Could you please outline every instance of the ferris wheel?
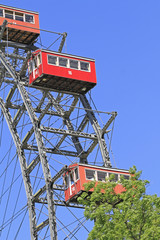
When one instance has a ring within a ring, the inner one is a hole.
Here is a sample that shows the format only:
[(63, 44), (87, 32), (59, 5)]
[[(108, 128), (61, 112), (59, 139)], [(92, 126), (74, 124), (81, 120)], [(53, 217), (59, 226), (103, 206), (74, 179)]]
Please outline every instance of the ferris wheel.
[[(128, 172), (112, 169), (110, 158), (112, 133), (117, 112), (103, 112), (97, 110), (91, 95), (91, 89), (96, 86), (95, 60), (61, 52), (67, 35), (66, 33), (59, 34), (61, 41), (57, 51), (50, 50), (38, 45), (40, 34), (38, 13), (21, 9), (0, 5), (0, 121), (0, 181), (1, 185), (0, 196), (0, 239), (26, 239), (36, 240), (41, 239), (81, 239), (82, 235), (87, 237), (93, 224), (87, 221), (83, 215), (84, 207), (78, 203), (77, 198), (83, 190), (75, 191), (79, 183), (75, 183), (80, 177), (80, 170), (76, 167), (72, 176), (70, 166), (84, 166), (86, 170), (89, 166), (96, 167), (97, 177), (104, 174), (98, 175), (98, 171), (102, 172), (103, 169), (107, 169), (107, 173), (123, 174), (127, 177)], [(69, 181), (74, 181), (67, 196)], [(92, 177), (88, 169), (88, 180)], [(68, 180), (65, 179), (68, 173)]]

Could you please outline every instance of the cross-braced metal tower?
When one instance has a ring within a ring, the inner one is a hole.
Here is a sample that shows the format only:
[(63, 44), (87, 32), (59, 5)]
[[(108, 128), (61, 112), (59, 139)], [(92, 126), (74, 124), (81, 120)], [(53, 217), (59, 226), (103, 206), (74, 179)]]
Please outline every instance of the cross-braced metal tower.
[[(43, 239), (80, 239), (78, 234), (82, 229), (88, 232), (88, 227), (82, 213), (81, 214), (83, 206), (71, 203), (66, 205), (64, 198), (63, 174), (69, 164), (76, 162), (89, 163), (103, 166), (111, 167), (109, 153), (110, 143), (107, 145), (105, 138), (110, 133), (108, 129), (114, 121), (117, 112), (103, 113), (95, 110), (90, 94), (84, 95), (74, 93), (53, 91), (55, 89), (46, 89), (34, 86), (29, 86), (28, 81), (27, 62), (32, 52), (37, 49), (36, 44), (28, 45), (10, 41), (3, 41), (2, 37), (7, 24), (6, 22), (1, 28), (0, 37), (0, 105), (1, 113), (0, 117), (1, 129), (4, 118), (13, 140), (11, 145), (15, 144), (15, 157), (12, 156), (12, 162), (16, 162), (16, 156), (18, 156), (23, 181), (27, 198), (26, 210), (29, 217), (30, 229), (30, 235), (32, 240)], [(4, 239), (10, 239), (11, 229), (18, 215), (16, 211), (18, 202), (8, 222), (6, 218), (6, 211), (3, 215), (3, 220), (1, 223), (0, 235)], [(17, 229), (18, 229), (13, 239), (20, 239), (18, 236), (21, 226), (25, 224), (22, 218)], [(8, 142), (4, 138), (4, 130), (1, 134), (2, 146)], [(14, 176), (10, 181), (10, 187), (14, 187), (14, 183), (18, 176)], [(59, 52), (61, 51), (64, 43), (65, 33), (60, 45)], [(11, 155), (9, 152), (7, 169), (11, 164)], [(1, 202), (7, 190), (3, 190), (0, 199)], [(105, 116), (105, 122), (102, 120), (101, 115)], [(5, 157), (2, 153), (1, 164)], [(9, 143), (7, 148), (10, 149)], [(28, 237), (23, 239), (29, 239)]]

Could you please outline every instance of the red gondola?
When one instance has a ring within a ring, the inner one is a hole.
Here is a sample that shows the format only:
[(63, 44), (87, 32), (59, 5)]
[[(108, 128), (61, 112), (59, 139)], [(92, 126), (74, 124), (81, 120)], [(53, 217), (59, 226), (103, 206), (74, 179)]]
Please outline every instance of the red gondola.
[(29, 44), (33, 43), (35, 39), (39, 36), (40, 32), (39, 27), (39, 14), (36, 12), (21, 9), (13, 7), (6, 6), (0, 4), (0, 25), (2, 25), (4, 20), (7, 20), (8, 24), (3, 35), (3, 40), (6, 40), (25, 44)]
[[(106, 177), (109, 177), (113, 173), (115, 177), (113, 181), (118, 182), (116, 181), (120, 180), (120, 176), (123, 175), (125, 179), (129, 179), (130, 175), (129, 171), (127, 170), (118, 169), (102, 167), (84, 164), (78, 163), (77, 163), (69, 166), (69, 170), (63, 175), (65, 187), (65, 199), (66, 203), (71, 202), (77, 202), (77, 196), (78, 198), (83, 191), (84, 193), (84, 183), (86, 183), (92, 180), (101, 181), (105, 181)], [(120, 193), (125, 190), (121, 184), (117, 184), (115, 188), (115, 193)], [(93, 192), (92, 188), (90, 191)]]
[(78, 93), (84, 94), (96, 85), (95, 60), (87, 58), (75, 56), (67, 54), (50, 51), (44, 50), (38, 50), (33, 53), (32, 58), (28, 61), (29, 69), (29, 84), (36, 85), (34, 86), (39, 86), (55, 90), (62, 91)]

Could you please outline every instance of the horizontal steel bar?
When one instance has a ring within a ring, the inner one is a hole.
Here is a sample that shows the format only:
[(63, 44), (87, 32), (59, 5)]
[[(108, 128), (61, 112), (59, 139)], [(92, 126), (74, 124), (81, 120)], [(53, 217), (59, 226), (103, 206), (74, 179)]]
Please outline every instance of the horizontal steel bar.
[(60, 129), (47, 127), (41, 126), (41, 130), (45, 132), (47, 132), (59, 134), (63, 134), (69, 136), (67, 135), (73, 136), (85, 138), (90, 139), (97, 140), (97, 136), (96, 135), (87, 133), (81, 132), (70, 130)]
[[(84, 209), (85, 207), (77, 203), (71, 203), (71, 202), (67, 204), (66, 203), (65, 201), (59, 200), (54, 200), (54, 205), (59, 206), (63, 206), (68, 208), (72, 207), (70, 208), (79, 208)], [(46, 199), (41, 198), (37, 200), (37, 203), (48, 204)]]
[[(67, 165), (66, 165), (51, 179), (50, 183), (51, 185), (51, 189), (53, 184), (58, 178), (60, 178), (63, 173), (67, 170)], [(46, 191), (46, 186), (45, 186), (41, 188), (40, 188), (37, 193), (34, 194), (33, 197), (34, 200), (37, 198)], [(62, 189), (57, 189), (55, 184), (54, 186), (54, 190), (56, 187), (56, 190), (61, 190)], [(63, 187), (64, 189), (64, 186)]]
[[(48, 153), (56, 154), (65, 156), (65, 155), (73, 157), (82, 157), (83, 155), (84, 159), (87, 155), (86, 152), (83, 152), (80, 156), (77, 152), (69, 151), (61, 150), (57, 150), (53, 148), (44, 148), (44, 151)], [(26, 146), (23, 146), (23, 149), (29, 150), (38, 151), (38, 147), (36, 146), (31, 145), (27, 144)]]

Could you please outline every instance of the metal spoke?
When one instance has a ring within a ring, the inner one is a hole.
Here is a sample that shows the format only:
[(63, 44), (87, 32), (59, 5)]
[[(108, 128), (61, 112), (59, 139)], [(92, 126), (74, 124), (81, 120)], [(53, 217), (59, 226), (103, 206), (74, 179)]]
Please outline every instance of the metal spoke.
[[(30, 45), (12, 41), (2, 40), (4, 31), (8, 32), (8, 37), (12, 35), (4, 21), (0, 31), (0, 136), (0, 150), (2, 154), (0, 160), (0, 177), (1, 189), (0, 202), (4, 207), (2, 215), (0, 218), (0, 234), (3, 239), (11, 239), (12, 230), (15, 229), (13, 238), (17, 240), (28, 224), (28, 234), (27, 239), (35, 240), (42, 239), (79, 239), (79, 235), (85, 230), (88, 235), (89, 230), (83, 215), (84, 207), (77, 202), (65, 202), (65, 190), (63, 180), (63, 176), (69, 165), (77, 162), (97, 165), (111, 167), (109, 152), (112, 152), (111, 147), (112, 134), (114, 125), (114, 120), (117, 114), (116, 112), (108, 112), (98, 111), (91, 97), (91, 94), (81, 95), (77, 93), (63, 92), (32, 85), (29, 85), (28, 72), (27, 68), (29, 59), (34, 51), (38, 49), (37, 44), (43, 46), (42, 41)], [(58, 52), (62, 51), (67, 34), (59, 34), (61, 41)], [(14, 204), (10, 203), (13, 196)], [(109, 142), (104, 141), (106, 136)], [(112, 131), (107, 128), (111, 127)]]

